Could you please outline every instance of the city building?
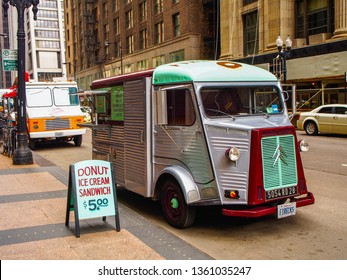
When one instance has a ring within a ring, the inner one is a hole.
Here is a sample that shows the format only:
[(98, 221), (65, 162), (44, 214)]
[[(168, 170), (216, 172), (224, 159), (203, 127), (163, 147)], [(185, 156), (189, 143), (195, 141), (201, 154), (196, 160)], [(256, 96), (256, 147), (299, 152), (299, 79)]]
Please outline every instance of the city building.
[(36, 22), (33, 18), (31, 8), (26, 10), (27, 50), (28, 54), (26, 64), (26, 68), (30, 74), (31, 78), (37, 81), (50, 81), (57, 77), (60, 78), (66, 76), (66, 67), (64, 63), (65, 59), (65, 45), (64, 22), (64, 0), (40, 0)]
[(87, 0), (83, 1), (75, 0), (65, 0), (65, 11), (66, 62), (68, 76), (77, 80), (79, 87), (88, 90), (92, 81), (96, 79), (153, 68), (164, 63), (194, 59), (209, 59), (218, 58), (219, 54), (217, 19), (217, 0)]
[[(346, 0), (235, 0), (233, 1), (220, 1), (221, 59), (235, 60), (252, 64), (269, 69), (281, 79), (286, 89), (291, 93), (296, 93), (294, 103), (298, 110), (309, 110), (325, 103), (347, 103), (346, 79), (347, 65), (347, 7)], [(276, 41), (282, 45), (281, 52), (279, 53)], [(286, 46), (288, 35), (290, 40), (287, 41), (292, 46)]]
[[(32, 7), (25, 9), (25, 19), (26, 43), (25, 48), (26, 58), (26, 71), (28, 71), (31, 79), (38, 81), (51, 81), (55, 78), (66, 78), (66, 65), (62, 63), (65, 61), (65, 46), (64, 23), (64, 9), (63, 0), (41, 0), (38, 6), (37, 21), (33, 19)], [(8, 17), (2, 17), (2, 32), (8, 34), (4, 47), (14, 50), (17, 50), (17, 35), (18, 19), (17, 10), (14, 6), (10, 5), (8, 11)], [(5, 73), (7, 87), (13, 83), (17, 74), (16, 70), (11, 73)], [(1, 16), (4, 11), (1, 8)]]
[(0, 89), (4, 89), (9, 88), (12, 84), (12, 80), (13, 82), (12, 76), (14, 77), (13, 73), (10, 72), (12, 71), (4, 71), (4, 68), (2, 62), (2, 51), (6, 49), (12, 49), (9, 47), (15, 44), (14, 39), (18, 38), (17, 37), (13, 38), (8, 34), (13, 34), (12, 25), (8, 23), (12, 21), (11, 15), (5, 18), (4, 15), (3, 9), (1, 7), (0, 12), (0, 19), (1, 17), (0, 24)]

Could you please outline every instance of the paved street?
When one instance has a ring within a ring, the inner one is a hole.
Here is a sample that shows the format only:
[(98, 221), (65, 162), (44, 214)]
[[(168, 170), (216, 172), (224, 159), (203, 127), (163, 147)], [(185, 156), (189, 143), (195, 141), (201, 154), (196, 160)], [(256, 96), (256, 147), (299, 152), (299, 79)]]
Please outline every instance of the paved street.
[[(305, 138), (310, 144), (310, 151), (302, 154), (309, 189), (315, 194), (316, 204), (307, 207), (299, 208), (296, 216), (278, 220), (272, 217), (263, 218), (254, 220), (236, 219), (221, 216), (220, 211), (215, 208), (204, 208), (199, 210), (196, 223), (191, 227), (184, 230), (177, 230), (167, 225), (163, 218), (158, 204), (126, 191), (120, 191), (118, 196), (122, 204), (139, 213), (148, 220), (172, 233), (215, 259), (338, 259), (347, 259), (347, 239), (344, 234), (347, 230), (347, 213), (342, 210), (347, 208), (347, 195), (346, 191), (347, 171), (347, 138), (339, 136), (335, 137), (331, 136), (308, 137), (302, 132), (298, 130), (298, 139)], [(84, 140), (81, 148), (67, 145), (59, 147), (43, 147), (37, 150), (36, 153), (60, 166), (67, 171), (69, 163), (91, 158), (91, 134), (89, 130)]]
[[(72, 144), (40, 146), (34, 153), (36, 164), (28, 166), (12, 166), (11, 160), (1, 155), (0, 175), (2, 182), (0, 207), (2, 211), (0, 235), (2, 259), (68, 259), (121, 258), (126, 256), (106, 250), (100, 255), (93, 255), (101, 245), (105, 248), (110, 247), (109, 242), (121, 242), (124, 254), (129, 250), (129, 259), (210, 259), (315, 259), (347, 260), (347, 239), (344, 234), (347, 230), (347, 213), (342, 210), (347, 208), (346, 180), (347, 172), (347, 138), (327, 136), (307, 137), (303, 132), (298, 132), (298, 139), (307, 138), (311, 148), (308, 153), (302, 155), (309, 188), (315, 194), (316, 204), (298, 209), (296, 216), (280, 220), (270, 217), (252, 220), (230, 218), (221, 216), (217, 208), (203, 208), (199, 210), (196, 223), (191, 227), (184, 230), (177, 230), (167, 225), (162, 216), (159, 204), (124, 190), (117, 191), (120, 203), (121, 233), (114, 232), (114, 219), (109, 220), (107, 226), (94, 221), (84, 223), (80, 240), (74, 237), (73, 229), (69, 230), (64, 226), (67, 182), (69, 165), (82, 160), (91, 159), (91, 132), (87, 131), (81, 147), (76, 147)], [(81, 249), (88, 244), (88, 250)], [(135, 244), (140, 244), (132, 247), (129, 242)], [(46, 246), (53, 249), (45, 250)]]

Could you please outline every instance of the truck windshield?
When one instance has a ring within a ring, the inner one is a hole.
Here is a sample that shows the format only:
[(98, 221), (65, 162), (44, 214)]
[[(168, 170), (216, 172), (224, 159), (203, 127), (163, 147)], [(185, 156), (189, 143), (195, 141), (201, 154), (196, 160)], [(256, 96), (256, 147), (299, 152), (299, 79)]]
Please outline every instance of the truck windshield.
[(28, 107), (51, 107), (53, 103), (52, 100), (51, 92), (50, 88), (46, 87), (48, 88), (26, 88), (26, 92), (27, 104)]
[(276, 87), (270, 87), (203, 87), (200, 91), (202, 101), (205, 115), (211, 118), (217, 118), (229, 116), (237, 116), (267, 114), (279, 114), (283, 112), (283, 101), (279, 89)]
[(79, 104), (79, 100), (77, 95), (73, 92), (77, 92), (68, 87), (56, 87), (52, 88), (48, 87), (42, 88), (38, 88), (26, 87), (27, 107), (52, 107), (54, 102), (54, 106), (75, 106)]
[(73, 93), (70, 88), (66, 87), (66, 88), (55, 87), (54, 89), (53, 87), (53, 94), (54, 102), (56, 106), (74, 106), (79, 104), (79, 102), (77, 94)]

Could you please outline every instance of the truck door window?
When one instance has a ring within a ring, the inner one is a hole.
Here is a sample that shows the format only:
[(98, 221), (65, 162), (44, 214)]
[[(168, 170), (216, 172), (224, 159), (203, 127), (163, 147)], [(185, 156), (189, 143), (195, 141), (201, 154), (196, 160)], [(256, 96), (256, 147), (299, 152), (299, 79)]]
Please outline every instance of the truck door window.
[(189, 126), (194, 124), (195, 120), (195, 116), (193, 104), (190, 92), (188, 89), (172, 89), (166, 91), (166, 98), (167, 120), (167, 125), (180, 126)]

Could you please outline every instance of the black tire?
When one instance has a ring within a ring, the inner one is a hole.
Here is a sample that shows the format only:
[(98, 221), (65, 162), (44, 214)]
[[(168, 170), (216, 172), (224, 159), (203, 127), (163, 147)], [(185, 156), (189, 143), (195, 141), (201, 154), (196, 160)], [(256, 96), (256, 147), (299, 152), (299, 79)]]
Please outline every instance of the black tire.
[(75, 146), (79, 146), (77, 147), (81, 146), (82, 142), (82, 135), (78, 135), (73, 137), (75, 138), (73, 139)]
[(318, 128), (315, 122), (311, 121), (307, 121), (304, 125), (304, 128), (307, 135), (317, 135), (318, 133)]
[(36, 149), (36, 142), (34, 140), (30, 139), (29, 140), (28, 145), (29, 149), (34, 150)]
[(3, 139), (1, 139), (0, 142), (0, 154), (4, 154), (5, 153), (5, 149)]
[(191, 206), (187, 205), (183, 194), (181, 188), (177, 182), (177, 181), (172, 178), (166, 180), (161, 189), (161, 204), (164, 216), (167, 222), (172, 226), (180, 229), (188, 227), (193, 224), (195, 219), (196, 213), (196, 208)]

